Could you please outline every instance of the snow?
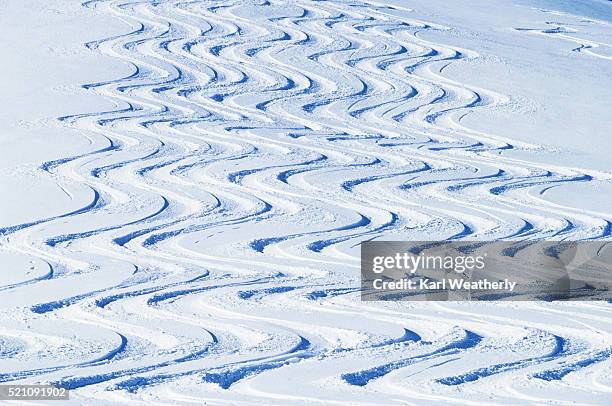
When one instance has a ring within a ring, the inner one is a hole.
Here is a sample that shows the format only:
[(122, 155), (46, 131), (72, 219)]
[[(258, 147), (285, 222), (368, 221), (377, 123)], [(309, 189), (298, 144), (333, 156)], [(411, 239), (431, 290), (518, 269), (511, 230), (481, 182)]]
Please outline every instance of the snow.
[(612, 5), (605, 1), (492, 0), (330, 1), (89, 1), (0, 1), (0, 89), (0, 296), (0, 383), (50, 383), (70, 387), (72, 404), (311, 404), (554, 403), (607, 404), (612, 390), (612, 316), (609, 302), (479, 302), (361, 302), (359, 292), (359, 243), (366, 240), (525, 239), (610, 240), (612, 232), (609, 107), (612, 103)]

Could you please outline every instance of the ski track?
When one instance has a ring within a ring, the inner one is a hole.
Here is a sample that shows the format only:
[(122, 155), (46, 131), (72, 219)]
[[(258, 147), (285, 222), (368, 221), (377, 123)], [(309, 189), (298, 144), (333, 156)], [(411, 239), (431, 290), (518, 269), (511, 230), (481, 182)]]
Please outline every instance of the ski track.
[[(113, 15), (131, 29), (84, 45), (91, 50), (110, 56), (133, 69), (126, 77), (81, 86), (115, 102), (116, 109), (57, 118), (63, 124), (90, 133), (103, 146), (93, 152), (43, 163), (39, 170), (56, 178), (67, 191), (74, 184), (88, 185), (92, 195), (78, 210), (0, 229), (3, 250), (26, 253), (49, 266), (39, 277), (0, 287), (4, 295), (32, 297), (42, 289), (52, 292), (45, 300), (22, 307), (3, 306), (0, 357), (2, 382), (51, 382), (74, 389), (73, 398), (122, 402), (136, 397), (196, 404), (201, 399), (262, 403), (360, 401), (385, 404), (401, 401), (428, 403), (449, 401), (463, 387), (463, 397), (475, 399), (485, 391), (497, 402), (567, 400), (567, 393), (589, 393), (578, 381), (594, 382), (594, 403), (610, 395), (610, 304), (522, 303), (523, 313), (514, 304), (444, 303), (359, 303), (357, 244), (371, 239), (509, 239), (607, 239), (611, 237), (610, 214), (563, 206), (540, 198), (548, 188), (583, 182), (609, 181), (609, 174), (537, 163), (513, 157), (512, 151), (536, 154), (541, 148), (465, 127), (461, 120), (475, 110), (503, 108), (507, 96), (453, 81), (442, 73), (451, 64), (479, 56), (476, 52), (427, 41), (421, 33), (450, 29), (406, 16), (411, 10), (360, 1), (119, 1), (89, 1), (83, 6)], [(578, 42), (569, 29), (552, 24), (549, 30), (516, 29), (581, 43), (575, 51), (596, 54), (605, 45)], [(553, 392), (542, 389), (542, 382), (560, 382)], [(186, 389), (192, 396), (172, 398)]]

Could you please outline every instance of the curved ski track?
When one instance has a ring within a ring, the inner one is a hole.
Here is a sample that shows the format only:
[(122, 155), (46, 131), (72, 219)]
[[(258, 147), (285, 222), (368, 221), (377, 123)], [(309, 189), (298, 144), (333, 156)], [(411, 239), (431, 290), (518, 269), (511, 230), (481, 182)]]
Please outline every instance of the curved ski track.
[(464, 127), (461, 119), (477, 109), (503, 109), (507, 96), (453, 81), (442, 70), (459, 60), (479, 57), (476, 52), (425, 41), (420, 33), (449, 28), (407, 17), (411, 10), (358, 1), (119, 1), (89, 1), (84, 6), (112, 14), (126, 23), (126, 31), (85, 45), (132, 67), (130, 76), (82, 86), (115, 102), (115, 110), (60, 117), (61, 124), (86, 131), (99, 146), (94, 152), (45, 163), (40, 167), (68, 189), (75, 184), (88, 185), (92, 197), (77, 211), (0, 229), (3, 248), (32, 256), (49, 266), (43, 276), (1, 288), (5, 297), (36, 297), (41, 291), (52, 292), (31, 306), (3, 307), (0, 360), (7, 361), (0, 376), (1, 382), (52, 382), (72, 388), (76, 397), (120, 402), (135, 398), (196, 404), (202, 399), (275, 404), (298, 402), (432, 403), (450, 401), (459, 393), (476, 403), (485, 392), (495, 402), (591, 399), (596, 403), (610, 395), (610, 308), (607, 304), (531, 303), (514, 304), (450, 303), (360, 303), (358, 289), (358, 243), (373, 239), (607, 239), (612, 235), (611, 215), (559, 205), (542, 198), (547, 189), (577, 182), (610, 181), (609, 174), (551, 165), (545, 166), (514, 157), (513, 152), (537, 154), (542, 148)]

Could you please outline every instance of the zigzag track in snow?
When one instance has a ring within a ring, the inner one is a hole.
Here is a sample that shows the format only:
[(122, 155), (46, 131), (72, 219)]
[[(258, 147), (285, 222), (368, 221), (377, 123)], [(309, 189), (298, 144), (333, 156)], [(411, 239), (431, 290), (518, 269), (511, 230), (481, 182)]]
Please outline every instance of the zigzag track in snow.
[[(397, 381), (413, 375), (436, 387), (464, 385), (509, 373), (551, 381), (609, 359), (609, 350), (593, 326), (582, 339), (575, 333), (592, 323), (591, 313), (569, 308), (565, 336), (528, 313), (504, 325), (501, 306), (476, 317), (447, 305), (362, 304), (358, 301), (356, 244), (369, 239), (459, 239), (550, 238), (603, 239), (611, 237), (610, 214), (560, 205), (541, 198), (550, 186), (610, 180), (609, 173), (534, 163), (523, 157), (540, 152), (539, 147), (466, 127), (464, 117), (479, 109), (503, 109), (508, 97), (485, 88), (469, 86), (444, 75), (448, 66), (478, 57), (476, 52), (425, 40), (423, 33), (443, 32), (449, 28), (410, 17), (411, 10), (360, 1), (97, 1), (84, 4), (126, 22), (125, 32), (85, 44), (90, 49), (112, 57), (133, 69), (131, 75), (82, 86), (115, 102), (116, 109), (59, 117), (61, 124), (80, 129), (107, 145), (92, 152), (45, 163), (39, 167), (66, 184), (87, 184), (95, 197), (80, 209), (61, 215), (0, 229), (6, 249), (29, 253), (50, 264), (49, 276), (4, 288), (28, 295), (29, 289), (71, 287), (13, 314), (27, 313), (34, 331), (47, 331), (51, 318), (59, 318), (73, 331), (96, 326), (91, 337), (54, 337), (31, 332), (24, 337), (25, 345), (10, 345), (23, 361), (48, 353), (49, 366), (32, 371), (13, 364), (0, 378), (7, 382), (32, 377), (85, 391), (121, 390), (122, 396), (152, 390), (166, 382), (195, 386), (212, 398), (223, 398), (217, 387), (269, 401), (313, 399), (276, 388), (272, 383), (287, 376), (331, 386), (329, 398), (320, 393), (320, 402), (350, 395), (359, 386), (376, 387), (382, 403), (391, 399), (432, 400), (407, 389), (397, 391)], [(548, 321), (558, 311), (550, 304), (530, 304), (533, 313)], [(610, 308), (593, 306), (598, 326), (610, 326)], [(0, 339), (15, 344), (21, 327), (10, 323)], [(63, 354), (66, 341), (74, 350), (67, 362), (50, 354)], [(112, 349), (111, 333), (123, 338), (121, 350)], [(509, 386), (502, 396), (510, 397), (522, 389)], [(564, 348), (550, 351), (552, 341)], [(85, 362), (100, 353), (113, 354)], [(477, 315), (479, 304), (467, 305)]]

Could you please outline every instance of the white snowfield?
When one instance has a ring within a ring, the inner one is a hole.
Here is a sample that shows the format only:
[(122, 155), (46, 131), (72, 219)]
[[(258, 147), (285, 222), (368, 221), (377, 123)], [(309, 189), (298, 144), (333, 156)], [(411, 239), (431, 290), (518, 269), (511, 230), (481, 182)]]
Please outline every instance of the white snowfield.
[(336, 1), (150, 0), (75, 1), (0, 0), (0, 99), (0, 383), (51, 383), (72, 389), (70, 404), (325, 404), (610, 404), (612, 397), (612, 307), (606, 302), (543, 303), (361, 302), (359, 295), (359, 243), (370, 240), (522, 239), (610, 240), (612, 236), (611, 109), (612, 99), (612, 6), (609, 1), (485, 0)]

